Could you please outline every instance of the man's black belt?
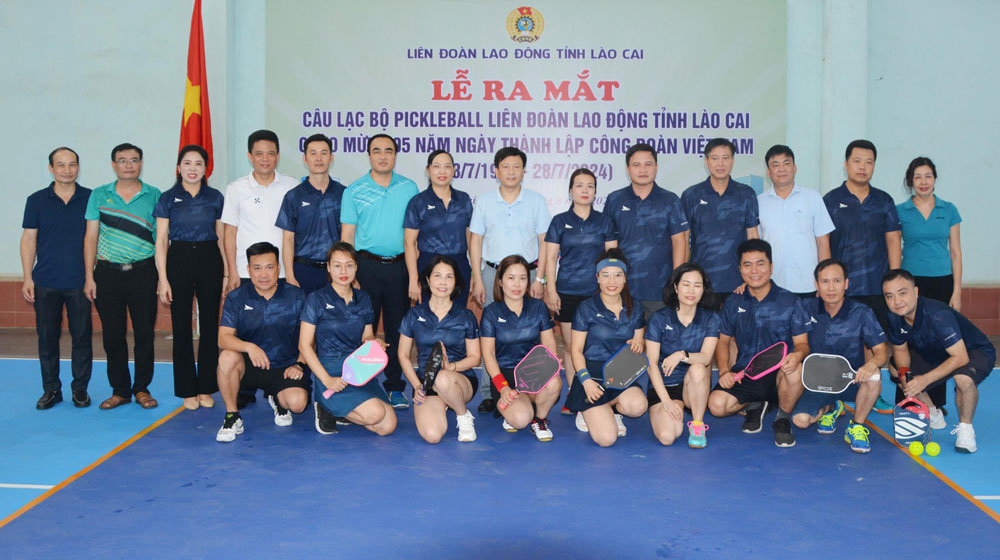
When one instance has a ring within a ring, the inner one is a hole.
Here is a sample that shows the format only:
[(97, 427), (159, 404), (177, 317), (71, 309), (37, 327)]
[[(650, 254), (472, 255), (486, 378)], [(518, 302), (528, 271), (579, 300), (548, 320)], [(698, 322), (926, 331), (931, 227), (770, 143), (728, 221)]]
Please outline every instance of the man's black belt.
[(152, 257), (143, 260), (126, 263), (116, 263), (104, 260), (98, 260), (95, 266), (99, 269), (104, 269), (122, 272), (126, 272), (137, 269), (143, 268), (154, 265), (156, 260)]
[[(494, 263), (490, 261), (484, 261), (486, 265), (494, 269), (499, 269), (499, 263)], [(537, 269), (537, 260), (529, 263), (528, 271)]]
[(326, 269), (327, 262), (314, 260), (299, 256), (295, 256), (292, 260), (296, 263), (320, 269)]
[(366, 250), (357, 251), (359, 254), (371, 260), (377, 261), (385, 264), (389, 264), (398, 262), (403, 261), (405, 257), (405, 253), (401, 253), (397, 255), (390, 257), (386, 257), (374, 254)]

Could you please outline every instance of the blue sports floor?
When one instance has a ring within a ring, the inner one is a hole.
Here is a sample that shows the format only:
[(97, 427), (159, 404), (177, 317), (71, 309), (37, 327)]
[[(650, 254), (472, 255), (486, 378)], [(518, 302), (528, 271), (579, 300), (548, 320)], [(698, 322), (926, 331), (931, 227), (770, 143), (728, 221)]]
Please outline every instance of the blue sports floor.
[[(416, 433), (411, 411), (401, 411), (398, 432), (382, 439), (352, 425), (329, 437), (315, 433), (311, 412), (297, 416), (289, 429), (274, 426), (270, 408), (260, 400), (243, 412), (247, 431), (230, 445), (214, 442), (223, 408), (178, 411), (168, 364), (158, 364), (152, 390), (161, 407), (147, 412), (134, 404), (102, 412), (95, 405), (109, 393), (103, 363), (95, 363), (91, 392), (95, 406), (80, 410), (65, 402), (46, 412), (33, 409), (40, 385), (36, 362), (0, 359), (0, 376), (7, 390), (0, 395), (0, 418), (6, 428), (0, 436), (0, 558), (94, 557), (98, 555), (157, 558), (249, 557), (308, 555), (341, 558), (787, 558), (843, 553), (856, 557), (913, 558), (995, 558), (1000, 556), (1000, 434), (1000, 382), (992, 378), (984, 382), (976, 425), (980, 452), (959, 457), (947, 429), (933, 434), (944, 450), (939, 457), (917, 461), (873, 431), (873, 451), (868, 456), (851, 453), (841, 436), (819, 436), (813, 431), (796, 431), (796, 448), (776, 449), (769, 428), (754, 436), (740, 433), (741, 418), (710, 419), (709, 447), (696, 451), (681, 443), (666, 449), (653, 439), (646, 417), (626, 421), (630, 434), (608, 450), (599, 448), (565, 416), (552, 417), (555, 440), (539, 444), (528, 431), (508, 435), (491, 416), (477, 416), (478, 441), (465, 445), (455, 441), (454, 419), (444, 442), (427, 446)], [(889, 416), (872, 415), (876, 425), (889, 429)]]

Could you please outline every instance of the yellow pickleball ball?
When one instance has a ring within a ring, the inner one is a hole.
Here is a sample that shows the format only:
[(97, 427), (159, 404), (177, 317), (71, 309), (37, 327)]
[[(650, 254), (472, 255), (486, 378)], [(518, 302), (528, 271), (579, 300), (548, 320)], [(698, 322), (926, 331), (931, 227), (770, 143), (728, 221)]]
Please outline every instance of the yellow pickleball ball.
[(941, 449), (938, 443), (934, 442), (929, 442), (926, 447), (925, 450), (928, 455), (933, 457), (938, 455), (940, 453)]
[(908, 449), (910, 454), (914, 456), (918, 456), (922, 455), (924, 451), (924, 447), (922, 443), (918, 441), (914, 441), (909, 444)]

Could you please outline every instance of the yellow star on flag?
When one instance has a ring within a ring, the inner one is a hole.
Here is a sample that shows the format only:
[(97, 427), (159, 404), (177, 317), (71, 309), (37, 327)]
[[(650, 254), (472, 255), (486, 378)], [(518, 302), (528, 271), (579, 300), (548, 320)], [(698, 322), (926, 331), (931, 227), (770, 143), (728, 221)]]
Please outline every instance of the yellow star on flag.
[(197, 114), (201, 115), (200, 92), (201, 87), (192, 85), (190, 79), (187, 79), (186, 83), (183, 119), (184, 125), (186, 125), (191, 114)]

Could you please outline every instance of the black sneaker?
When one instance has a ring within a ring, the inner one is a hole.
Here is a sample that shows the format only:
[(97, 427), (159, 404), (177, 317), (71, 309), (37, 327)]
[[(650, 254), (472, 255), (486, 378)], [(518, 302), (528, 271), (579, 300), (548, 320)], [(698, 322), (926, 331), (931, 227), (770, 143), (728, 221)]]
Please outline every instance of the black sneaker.
[(746, 413), (745, 419), (742, 427), (742, 431), (749, 434), (754, 433), (759, 433), (762, 428), (762, 419), (768, 407), (767, 401), (762, 401), (760, 406), (752, 409), (748, 408), (745, 409)]
[(91, 399), (86, 390), (74, 390), (72, 399), (75, 407), (79, 408), (83, 408), (91, 406)]
[(335, 421), (337, 426), (348, 426), (352, 425), (352, 422), (350, 421), (345, 417), (334, 416)]
[(791, 421), (787, 418), (779, 418), (774, 421), (772, 425), (775, 438), (775, 445), (779, 447), (793, 447), (795, 444), (795, 439), (791, 427)]
[(61, 391), (45, 391), (36, 403), (36, 409), (40, 410), (51, 409), (56, 403), (62, 402), (63, 399)]
[(243, 409), (250, 404), (256, 402), (256, 397), (254, 393), (239, 393), (236, 402), (238, 410), (242, 410)]
[(484, 398), (481, 402), (478, 407), (478, 412), (481, 414), (487, 414), (493, 412), (496, 408), (496, 404), (493, 398)]
[(317, 402), (314, 402), (315, 418), (315, 428), (320, 434), (327, 435), (338, 433), (337, 423), (333, 414)]

